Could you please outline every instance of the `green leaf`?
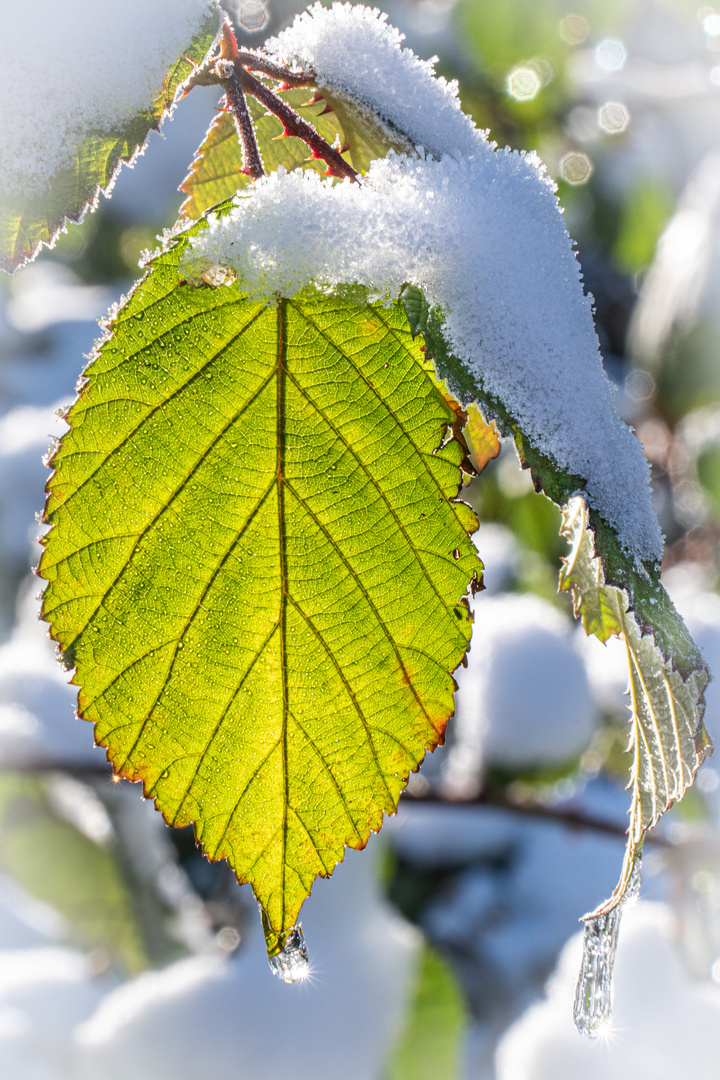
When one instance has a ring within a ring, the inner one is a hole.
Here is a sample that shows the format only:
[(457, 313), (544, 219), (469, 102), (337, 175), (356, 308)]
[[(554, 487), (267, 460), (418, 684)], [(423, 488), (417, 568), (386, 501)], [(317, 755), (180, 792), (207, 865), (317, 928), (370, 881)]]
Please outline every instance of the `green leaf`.
[(522, 466), (530, 469), (535, 487), (563, 509), (562, 530), (572, 547), (560, 574), (560, 589), (573, 592), (576, 615), (581, 615), (585, 629), (603, 641), (612, 635), (621, 635), (627, 644), (631, 691), (632, 719), (630, 749), (633, 753), (632, 796), (626, 857), (618, 885), (612, 897), (592, 915), (605, 914), (622, 900), (645, 833), (674, 801), (683, 797), (711, 743), (702, 724), (704, 709), (704, 689), (710, 677), (702, 656), (660, 582), (658, 566), (640, 566), (621, 545), (612, 527), (590, 508), (580, 494), (586, 487), (582, 478), (564, 472), (528, 440), (501, 401), (485, 392), (458, 358), (450, 352), (443, 334), (443, 313), (437, 308), (430, 308), (420, 288), (406, 284), (401, 296), (413, 334), (423, 334), (427, 358), (434, 359), (438, 373), (461, 401), (474, 400), (505, 436), (513, 437)]
[(561, 531), (569, 541), (571, 549), (569, 554), (563, 561), (559, 577), (559, 591), (572, 591), (576, 616), (581, 617), (587, 635), (595, 635), (604, 643), (610, 636), (623, 634), (623, 623), (618, 611), (617, 589), (607, 586), (601, 560), (594, 555), (594, 538), (588, 527), (586, 506), (582, 498), (573, 498), (564, 508)]
[(448, 962), (438, 953), (426, 945), (422, 951), (404, 1026), (385, 1075), (386, 1080), (456, 1080), (462, 1075), (461, 1060), (462, 1041), (468, 1022), (468, 1014), (462, 991)]
[(208, 14), (201, 30), (195, 35), (182, 56), (167, 72), (160, 92), (148, 108), (111, 130), (92, 133), (77, 147), (75, 163), (55, 174), (47, 191), (33, 196), (3, 193), (0, 211), (0, 268), (10, 273), (36, 256), (41, 246), (51, 247), (68, 222), (80, 222), (86, 211), (97, 207), (100, 191), (110, 192), (122, 163), (132, 163), (143, 148), (151, 131), (160, 129), (163, 119), (171, 112), (177, 91), (193, 70), (190, 60), (200, 63), (212, 45), (218, 29), (217, 13)]
[(667, 621), (668, 606), (674, 614), (675, 632), (679, 638), (677, 651), (671, 648), (667, 658), (657, 643), (653, 631), (643, 626), (636, 612), (629, 608), (627, 591), (607, 584), (601, 560), (595, 554), (594, 538), (583, 499), (577, 496), (569, 502), (563, 513), (562, 532), (570, 542), (571, 552), (560, 573), (560, 589), (572, 591), (576, 615), (581, 616), (586, 630), (604, 641), (611, 635), (621, 636), (626, 643), (629, 669), (632, 718), (629, 748), (634, 755), (630, 784), (632, 795), (626, 854), (620, 879), (612, 897), (586, 918), (607, 914), (624, 897), (636, 859), (641, 850), (645, 834), (673, 802), (683, 797), (710, 745), (702, 721), (704, 705), (703, 694), (709, 677), (705, 666), (699, 663), (685, 679), (673, 664), (674, 655), (683, 653), (686, 628), (667, 597), (664, 616)]
[(102, 948), (131, 975), (149, 966), (139, 925), (115, 852), (94, 842), (52, 810), (44, 779), (12, 772), (0, 773), (0, 869), (11, 876), (32, 896), (50, 905), (62, 915), (68, 924), (69, 936), (84, 948)]
[(468, 648), (471, 626), (465, 594), (481, 568), (469, 535), (478, 525), (472, 509), (456, 500), (464, 449), (450, 433), (455, 414), (439, 394), (414, 344), (402, 309), (308, 291), (274, 306), (249, 299), (235, 285), (197, 286), (178, 280), (188, 238), (207, 226), (203, 221), (174, 240), (111, 323), (104, 344), (86, 371), (87, 383), (68, 416), (70, 428), (55, 456), (46, 512), (51, 527), (39, 571), (48, 582), (42, 609), (69, 663), (76, 664), (80, 714), (91, 721), (117, 772), (140, 781), (172, 825), (194, 824), (209, 858), (227, 858), (241, 881), (250, 881), (276, 935), (291, 928), (316, 875), (329, 876), (347, 845), (359, 848), (395, 807), (408, 777), (429, 749), (440, 743), (453, 705), (453, 672)]
[[(397, 150), (407, 150), (408, 146), (402, 139), (390, 135), (385, 126), (351, 106), (340, 97), (323, 90), (324, 98), (320, 103), (308, 104), (308, 98), (313, 97), (313, 90), (306, 88), (283, 92), (281, 97), (308, 121), (329, 144), (339, 140), (340, 146), (347, 146), (346, 158), (358, 172), (365, 172), (373, 158), (384, 156), (391, 147)], [(239, 172), (242, 167), (242, 151), (231, 114), (222, 112), (213, 121), (181, 187), (188, 197), (181, 207), (181, 216), (193, 220), (198, 220), (206, 210), (226, 200), (251, 183), (250, 179)], [(310, 150), (299, 137), (282, 137), (283, 126), (279, 119), (266, 111), (254, 98), (248, 96), (248, 106), (254, 123), (256, 135), (266, 171), (272, 172), (282, 165), (288, 172), (303, 166), (323, 173), (326, 168), (325, 162), (309, 160)], [(331, 108), (330, 112), (323, 114), (324, 108)]]

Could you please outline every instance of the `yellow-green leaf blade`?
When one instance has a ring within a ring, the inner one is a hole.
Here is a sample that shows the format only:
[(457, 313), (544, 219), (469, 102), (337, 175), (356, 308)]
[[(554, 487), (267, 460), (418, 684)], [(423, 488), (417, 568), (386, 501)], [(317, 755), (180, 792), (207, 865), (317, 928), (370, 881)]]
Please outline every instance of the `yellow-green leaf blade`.
[[(357, 172), (365, 172), (373, 158), (384, 156), (391, 147), (397, 150), (405, 150), (409, 148), (401, 139), (392, 136), (384, 127), (340, 97), (325, 91), (323, 100), (312, 104), (307, 103), (314, 93), (310, 88), (284, 91), (281, 98), (304, 117), (328, 143), (346, 147), (345, 157)], [(205, 211), (229, 198), (252, 182), (242, 172), (243, 156), (232, 115), (222, 112), (213, 120), (180, 189), (188, 196), (181, 209), (181, 216), (197, 221)], [(327, 169), (324, 162), (311, 159), (308, 146), (298, 136), (283, 137), (283, 125), (278, 118), (270, 114), (252, 97), (247, 98), (266, 172), (274, 172), (281, 166), (289, 171), (302, 167), (312, 168), (322, 173)]]
[(43, 606), (55, 637), (77, 667), (80, 706), (119, 772), (143, 783), (171, 824), (194, 823), (208, 855), (230, 860), (240, 880), (251, 881), (276, 933), (292, 925), (316, 875), (330, 873), (347, 845), (360, 847), (395, 807), (409, 773), (441, 738), (452, 707), (453, 672), (468, 646), (471, 618), (460, 600), (479, 566), (468, 532), (476, 527), (470, 508), (456, 502), (463, 450), (455, 440), (440, 445), (453, 415), (424, 369), (401, 311), (309, 292), (275, 307), (255, 303), (230, 284), (216, 289), (178, 284), (178, 263), (186, 240), (181, 237), (121, 310), (69, 417), (71, 428), (56, 455), (46, 514), (52, 525), (40, 571), (49, 582)]

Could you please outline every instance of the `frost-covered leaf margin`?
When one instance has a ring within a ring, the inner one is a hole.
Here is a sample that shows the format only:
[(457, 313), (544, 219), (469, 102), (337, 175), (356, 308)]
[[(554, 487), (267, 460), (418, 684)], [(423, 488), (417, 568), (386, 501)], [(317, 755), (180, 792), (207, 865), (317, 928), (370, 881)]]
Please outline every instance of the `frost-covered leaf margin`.
[[(560, 571), (559, 589), (572, 591), (575, 614), (582, 619), (586, 632), (605, 642), (610, 635), (621, 636), (626, 644), (630, 682), (631, 731), (629, 749), (634, 755), (629, 787), (632, 793), (627, 845), (621, 876), (613, 895), (585, 918), (590, 919), (607, 914), (624, 898), (645, 834), (672, 803), (682, 798), (711, 744), (703, 725), (704, 691), (710, 677), (700, 655), (685, 679), (674, 663), (674, 649), (666, 655), (656, 641), (652, 628), (645, 628), (630, 604), (627, 590), (607, 583), (601, 559), (595, 555), (595, 535), (589, 524), (586, 504), (581, 496), (576, 496), (564, 507), (561, 531), (572, 547)], [(685, 626), (676, 614), (676, 634), (682, 638)]]
[(611, 897), (585, 918), (592, 918), (610, 911), (623, 900), (645, 833), (674, 802), (682, 798), (711, 744), (703, 725), (704, 691), (710, 676), (701, 654), (659, 580), (659, 566), (641, 564), (622, 547), (613, 529), (586, 503), (583, 479), (561, 471), (549, 457), (537, 451), (499, 400), (485, 392), (465, 366), (449, 349), (443, 333), (443, 312), (430, 307), (419, 287), (406, 285), (401, 295), (413, 333), (423, 333), (428, 358), (433, 359), (439, 374), (462, 402), (476, 401), (487, 420), (493, 420), (502, 434), (513, 439), (523, 468), (529, 468), (535, 487), (559, 506), (563, 513), (562, 531), (571, 543), (571, 551), (561, 570), (559, 588), (572, 591), (576, 615), (582, 617), (585, 630), (605, 642), (610, 635), (621, 636), (627, 645), (632, 709), (630, 746), (633, 757), (630, 787), (632, 791), (627, 847), (620, 879)]
[(68, 223), (80, 223), (86, 212), (97, 208), (100, 193), (109, 194), (123, 164), (132, 164), (144, 150), (151, 132), (160, 130), (164, 119), (171, 113), (179, 91), (194, 69), (194, 64), (200, 64), (217, 39), (220, 27), (219, 11), (209, 10), (204, 23), (182, 54), (167, 72), (161, 90), (148, 108), (111, 130), (89, 134), (78, 147), (74, 163), (56, 173), (49, 189), (40, 194), (26, 196), (1, 192), (0, 219), (0, 268), (11, 274), (34, 259), (42, 246), (51, 248)]

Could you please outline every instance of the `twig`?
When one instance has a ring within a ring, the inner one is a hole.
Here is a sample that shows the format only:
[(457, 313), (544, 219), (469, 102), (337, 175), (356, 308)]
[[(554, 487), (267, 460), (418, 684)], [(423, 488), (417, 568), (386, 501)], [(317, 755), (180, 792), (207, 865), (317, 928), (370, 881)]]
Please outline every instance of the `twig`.
[(252, 95), (283, 123), (283, 132), (281, 137), (296, 136), (303, 140), (311, 150), (313, 159), (322, 160), (328, 165), (328, 175), (349, 178), (356, 181), (358, 174), (342, 157), (340, 152), (326, 142), (312, 126), (303, 119), (288, 105), (271, 90), (258, 80), (237, 61), (236, 70), (244, 91)]
[(226, 110), (232, 115), (243, 152), (243, 165), (241, 172), (255, 180), (265, 175), (265, 171), (252, 120), (247, 104), (238, 70), (231, 60), (219, 59), (215, 67), (226, 95)]
[(272, 90), (253, 76), (248, 68), (259, 71), (283, 83), (283, 88), (313, 85), (313, 72), (293, 73), (254, 52), (239, 52), (233, 33), (226, 23), (222, 30), (220, 58), (204, 64), (195, 71), (186, 84), (185, 95), (193, 86), (219, 84), (225, 88), (227, 109), (233, 116), (243, 150), (243, 173), (256, 179), (265, 173), (252, 122), (244, 95), (249, 93), (282, 122), (283, 128), (281, 137), (296, 136), (306, 143), (312, 152), (312, 159), (324, 161), (328, 165), (327, 175), (357, 180), (358, 174), (343, 158), (340, 152), (326, 141), (319, 133)]
[[(625, 840), (626, 832), (622, 826), (568, 807), (562, 808), (535, 802), (519, 802), (509, 798), (506, 793), (484, 792), (470, 799), (450, 800), (435, 792), (414, 795), (406, 790), (401, 799), (401, 805), (441, 805), (468, 808), (495, 807), (531, 818), (548, 820), (572, 829), (596, 832)], [(49, 759), (45, 761), (14, 762), (10, 761), (0, 764), (0, 772), (38, 773), (61, 772), (80, 778), (104, 778), (115, 781), (119, 780), (110, 763), (74, 763), (62, 760), (56, 761)], [(658, 847), (671, 848), (675, 845), (665, 837), (652, 830), (647, 834), (645, 842)]]
[(271, 61), (262, 54), (248, 51), (238, 51), (236, 60), (245, 68), (251, 71), (258, 71), (282, 83), (281, 89), (303, 88), (313, 86), (315, 81), (315, 73), (311, 71), (301, 72), (293, 72)]
[[(510, 799), (506, 793), (484, 792), (470, 799), (456, 800), (447, 799), (440, 794), (430, 791), (426, 793), (414, 795), (406, 790), (401, 800), (402, 805), (438, 804), (456, 807), (475, 808), (485, 806), (496, 807), (513, 813), (554, 822), (572, 829), (593, 831), (625, 840), (628, 833), (623, 827), (612, 822), (586, 814), (570, 807), (558, 807), (536, 802), (525, 801), (521, 802)], [(646, 836), (645, 842), (656, 846), (668, 848), (674, 846), (667, 838), (651, 830)]]

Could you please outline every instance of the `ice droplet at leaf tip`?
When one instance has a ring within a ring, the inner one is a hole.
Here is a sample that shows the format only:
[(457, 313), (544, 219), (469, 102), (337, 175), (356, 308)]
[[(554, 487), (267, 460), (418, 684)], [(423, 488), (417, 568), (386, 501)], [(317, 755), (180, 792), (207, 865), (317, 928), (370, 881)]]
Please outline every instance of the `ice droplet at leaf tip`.
[(281, 935), (278, 939), (279, 951), (272, 954), (268, 951), (268, 963), (273, 974), (278, 978), (287, 983), (299, 982), (309, 975), (309, 960), (308, 951), (301, 925), (297, 924)]
[(635, 902), (639, 894), (641, 882), (641, 860), (638, 856), (635, 861), (625, 895), (618, 905), (607, 913), (588, 920), (585, 924), (582, 961), (576, 989), (573, 1016), (578, 1031), (587, 1038), (596, 1039), (609, 1029), (612, 1006), (612, 979), (622, 912), (627, 903)]

